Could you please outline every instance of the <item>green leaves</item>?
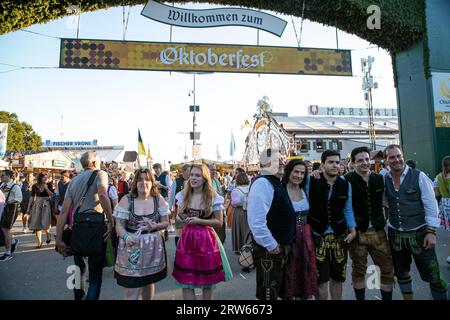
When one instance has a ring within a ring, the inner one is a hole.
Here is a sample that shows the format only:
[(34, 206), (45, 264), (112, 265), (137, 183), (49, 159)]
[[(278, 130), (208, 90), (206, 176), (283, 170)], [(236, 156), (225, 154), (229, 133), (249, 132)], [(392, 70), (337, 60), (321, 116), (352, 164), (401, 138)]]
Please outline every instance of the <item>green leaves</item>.
[(21, 151), (30, 150), (39, 150), (42, 144), (42, 140), (40, 136), (33, 130), (32, 126), (25, 122), (20, 122), (17, 115), (14, 113), (9, 113), (5, 111), (0, 111), (0, 123), (8, 123), (7, 150)]
[[(423, 38), (424, 30), (423, 20), (424, 10), (424, 0), (306, 0), (305, 19), (337, 27), (342, 30), (356, 35), (392, 52), (402, 51)], [(25, 28), (36, 23), (44, 23), (70, 14), (69, 6), (76, 5), (84, 12), (124, 5), (144, 5), (148, 0), (131, 0), (127, 1), (117, 0), (102, 0), (98, 1), (82, 0), (65, 1), (49, 0), (8, 0), (2, 2), (0, 6), (0, 34), (3, 34)], [(301, 17), (303, 0), (208, 0), (199, 0), (198, 2), (266, 9)], [(367, 27), (366, 22), (369, 16), (366, 10), (371, 5), (377, 5), (381, 11), (381, 30), (372, 30)], [(191, 2), (191, 0), (178, 0), (177, 3), (184, 3)]]

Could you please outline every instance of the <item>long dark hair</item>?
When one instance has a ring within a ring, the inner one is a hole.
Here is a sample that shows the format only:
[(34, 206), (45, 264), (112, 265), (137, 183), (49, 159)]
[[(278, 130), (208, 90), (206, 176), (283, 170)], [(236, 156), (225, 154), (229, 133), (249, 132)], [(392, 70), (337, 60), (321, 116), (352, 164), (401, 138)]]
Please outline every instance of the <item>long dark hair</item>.
[(307, 166), (305, 162), (302, 160), (297, 159), (293, 159), (288, 162), (285, 167), (284, 174), (284, 175), (282, 179), (282, 183), (286, 186), (289, 181), (289, 177), (293, 170), (295, 166), (299, 165), (303, 165), (305, 168), (305, 175), (303, 180), (299, 186), (302, 189), (306, 188), (305, 187), (308, 174)]
[(45, 176), (46, 177), (48, 178), (48, 175), (45, 173), (39, 173), (37, 179), (37, 184), (40, 185), (44, 183), (43, 181)]

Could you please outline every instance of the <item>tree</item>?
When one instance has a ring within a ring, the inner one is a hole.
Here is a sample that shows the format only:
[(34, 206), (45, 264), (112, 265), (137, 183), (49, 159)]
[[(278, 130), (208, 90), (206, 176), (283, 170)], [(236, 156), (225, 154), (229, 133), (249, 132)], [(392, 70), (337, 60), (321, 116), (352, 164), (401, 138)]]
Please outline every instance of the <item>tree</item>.
[(42, 140), (41, 138), (28, 123), (19, 121), (18, 117), (15, 113), (11, 113), (4, 111), (0, 111), (0, 123), (8, 123), (7, 146), (7, 150), (15, 151), (36, 150), (40, 149), (42, 144)]

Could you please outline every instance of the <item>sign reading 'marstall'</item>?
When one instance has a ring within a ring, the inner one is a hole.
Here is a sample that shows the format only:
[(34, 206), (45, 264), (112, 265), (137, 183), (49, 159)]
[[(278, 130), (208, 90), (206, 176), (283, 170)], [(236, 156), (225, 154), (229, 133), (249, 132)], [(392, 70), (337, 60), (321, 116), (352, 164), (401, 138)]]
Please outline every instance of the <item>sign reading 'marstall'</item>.
[(125, 41), (74, 39), (61, 39), (60, 68), (89, 69), (144, 70), (162, 71), (207, 72), (265, 73), (286, 74), (323, 75), (352, 76), (351, 59), (350, 50), (319, 49), (307, 48), (256, 46), (226, 45), (186, 43), (172, 43)]
[[(310, 105), (308, 109), (308, 115), (333, 116), (368, 116), (368, 111), (366, 107), (361, 108), (343, 107), (320, 107), (316, 105)], [(373, 117), (398, 117), (397, 113), (397, 109), (392, 108), (386, 109), (375, 108), (373, 111)]]
[(208, 9), (198, 10), (184, 9), (159, 3), (154, 1), (148, 1), (141, 14), (146, 17), (163, 23), (183, 27), (198, 28), (228, 26), (242, 26), (260, 29), (276, 35), (280, 37), (285, 29), (287, 22), (273, 15), (254, 10), (238, 8), (228, 8)]

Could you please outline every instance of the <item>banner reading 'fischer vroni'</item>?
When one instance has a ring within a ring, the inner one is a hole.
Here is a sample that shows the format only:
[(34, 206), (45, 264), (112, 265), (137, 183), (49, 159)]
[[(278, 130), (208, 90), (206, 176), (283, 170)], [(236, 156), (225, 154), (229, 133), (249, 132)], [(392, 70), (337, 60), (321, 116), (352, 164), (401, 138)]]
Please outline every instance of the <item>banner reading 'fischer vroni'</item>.
[(89, 69), (142, 70), (165, 71), (204, 72), (268, 73), (283, 74), (325, 75), (352, 76), (351, 59), (350, 50), (319, 49), (309, 48), (257, 46), (227, 45), (186, 43), (172, 43), (74, 39), (61, 39), (60, 68)]

